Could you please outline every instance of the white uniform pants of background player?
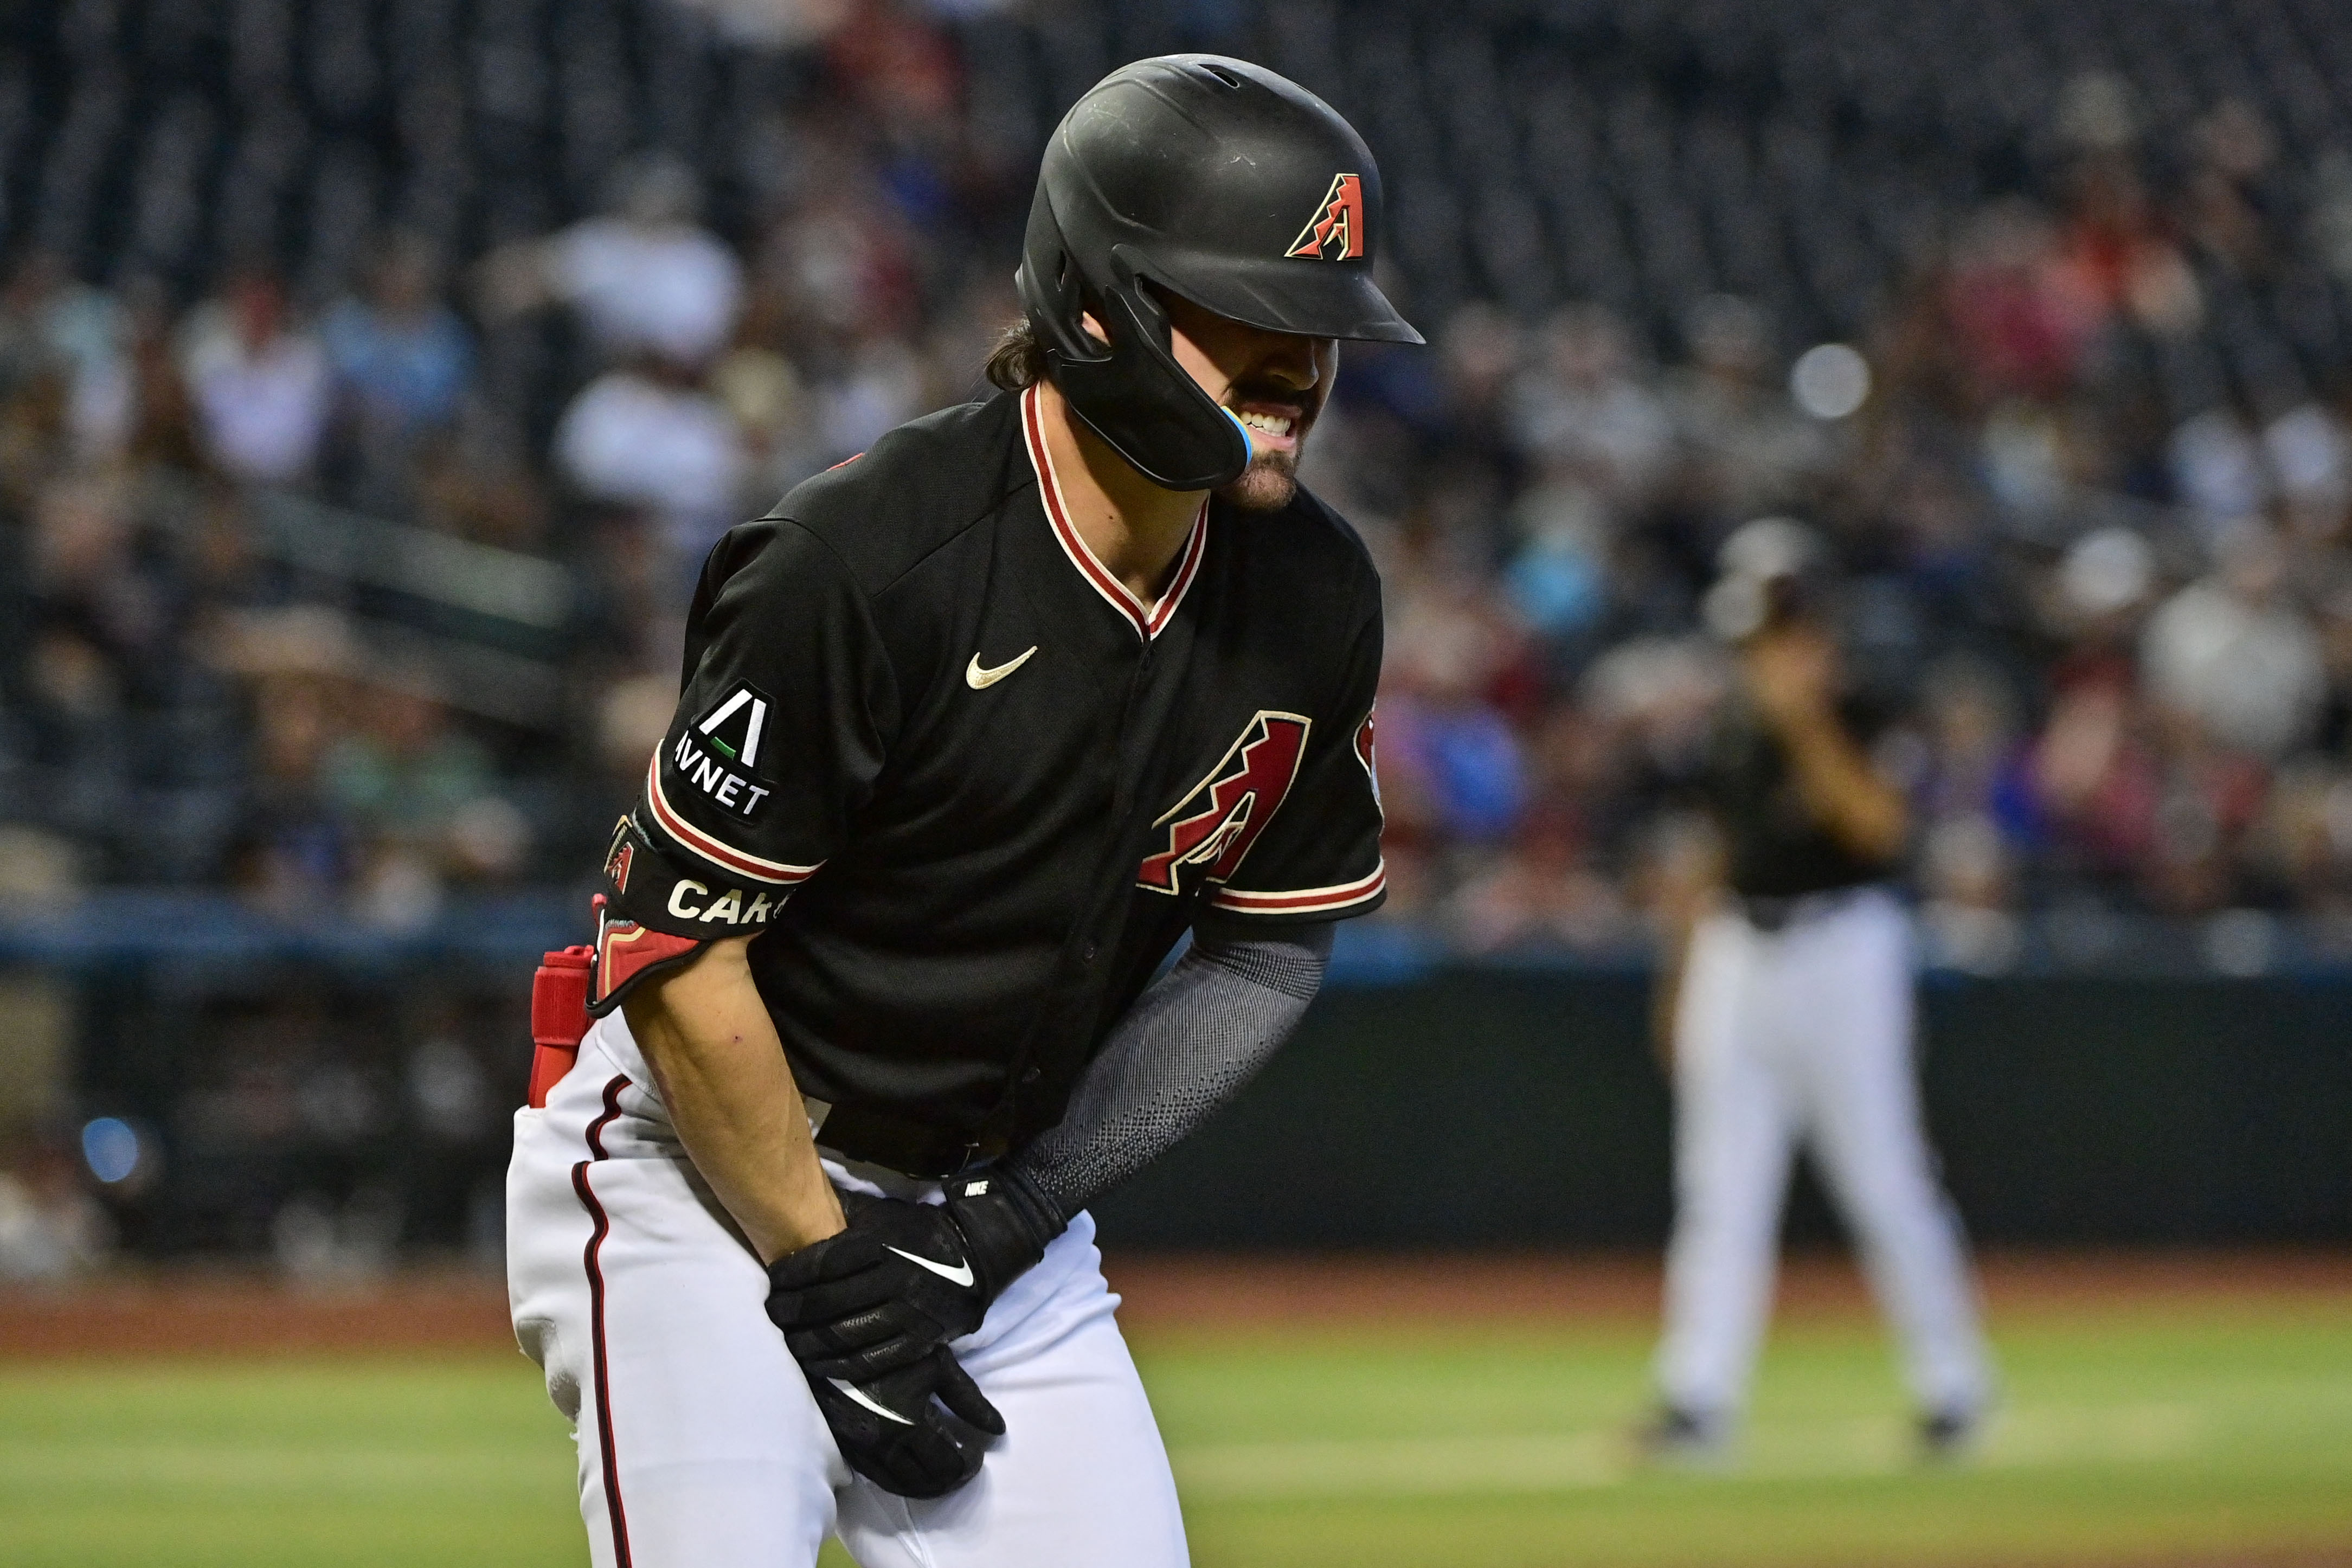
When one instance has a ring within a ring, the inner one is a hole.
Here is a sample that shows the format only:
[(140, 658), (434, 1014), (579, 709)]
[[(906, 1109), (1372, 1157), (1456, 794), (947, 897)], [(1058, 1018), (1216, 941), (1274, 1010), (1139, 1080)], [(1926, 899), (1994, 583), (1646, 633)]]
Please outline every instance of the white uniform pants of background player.
[(1853, 1235), (1870, 1285), (1901, 1342), (1907, 1381), (1923, 1411), (1974, 1413), (1987, 1397), (1989, 1375), (1960, 1232), (1923, 1135), (1913, 1062), (1913, 978), (1908, 921), (1893, 897), (1874, 888), (1811, 900), (1780, 931), (1762, 931), (1738, 912), (1717, 912), (1696, 928), (1686, 957), (1675, 1027), (1676, 1215), (1667, 1265), (1665, 1328), (1656, 1369), (1667, 1404), (1705, 1418), (1733, 1419), (1742, 1407), (1773, 1292), (1780, 1215), (1794, 1148), (1802, 1140)]
[[(975, 1480), (945, 1499), (917, 1502), (887, 1494), (845, 1468), (781, 1335), (765, 1316), (766, 1273), (682, 1152), (625, 1024), (617, 1016), (599, 1022), (544, 1110), (519, 1111), (508, 1196), (509, 1300), (520, 1342), (544, 1369), (551, 1395), (576, 1428), (581, 1502), (595, 1568), (807, 1568), (830, 1532), (866, 1568), (1176, 1568), (1188, 1559), (1170, 1467), (1141, 1384), (1118, 1330), (1089, 1217), (1082, 1214), (953, 1349), (1009, 1425)], [(880, 1190), (828, 1162), (836, 1182)]]

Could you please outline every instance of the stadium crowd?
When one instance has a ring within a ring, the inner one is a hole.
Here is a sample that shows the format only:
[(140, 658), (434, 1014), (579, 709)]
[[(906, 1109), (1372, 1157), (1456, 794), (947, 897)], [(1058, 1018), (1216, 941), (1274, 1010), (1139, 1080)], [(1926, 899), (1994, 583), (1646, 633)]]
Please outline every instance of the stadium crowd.
[[(1770, 513), (1805, 519), (1842, 561), (1860, 675), (1917, 697), (1892, 744), (1921, 805), (1919, 889), (1961, 931), (2020, 904), (2083, 898), (2185, 915), (2256, 905), (2351, 921), (2352, 783), (2343, 754), (2352, 704), (2352, 447), (2332, 382), (2282, 361), (2263, 383), (2195, 382), (2177, 363), (2207, 328), (2207, 279), (2272, 272), (2334, 228), (2283, 232), (2272, 218), (2273, 132), (2234, 100), (2202, 119), (2179, 179), (2149, 184), (2111, 82), (2076, 89), (2076, 153), (2046, 202), (2014, 195), (1963, 215), (1888, 288), (1859, 342), (1796, 356), (1768, 314), (1728, 294), (1675, 302), (1660, 332), (1582, 303), (1529, 320), (1471, 300), (1433, 323), (1433, 350), (1351, 352), (1310, 473), (1366, 530), (1391, 583), (1391, 644), (1381, 731), (1396, 916), (1437, 921), (1469, 946), (1623, 940), (1719, 683), (1720, 660), (1698, 614), (1717, 544), (1737, 524)], [(286, 909), (347, 900), (392, 924), (429, 912), (442, 886), (574, 877), (667, 709), (680, 607), (698, 558), (719, 531), (909, 416), (973, 394), (988, 339), (1013, 313), (1003, 257), (927, 245), (951, 165), (888, 153), (959, 145), (959, 74), (951, 35), (914, 16), (879, 12), (827, 56), (830, 122), (740, 247), (700, 225), (696, 174), (660, 155), (618, 164), (606, 211), (458, 265), (417, 233), (391, 226), (356, 248), (346, 275), (296, 288), (259, 252), (233, 258), (184, 306), (152, 276), (89, 280), (48, 249), (19, 245), (0, 304), (0, 435), (17, 583), (5, 719), (11, 805), (110, 880), (220, 881)], [(250, 494), (276, 489), (565, 563), (586, 585), (568, 660), (571, 710), (548, 732), (469, 715), (466, 695), (371, 654), (249, 546)], [(551, 310), (575, 329), (572, 377), (542, 430), (517, 386), (515, 324)]]
[[(397, 110), (409, 176), (383, 200), (313, 145), (332, 116), (333, 29), (313, 19), (307, 89), (246, 114), (207, 213), (184, 194), (224, 135), (197, 99), (173, 99), (123, 193), (131, 232), (101, 243), (37, 214), (8, 226), (0, 306), (1, 883), (25, 903), (85, 883), (216, 886), (283, 913), (331, 911), (411, 930), (466, 890), (582, 881), (669, 712), (684, 604), (700, 555), (721, 531), (910, 416), (983, 392), (977, 371), (1014, 308), (1010, 272), (1041, 120), (1011, 115), (953, 7), (832, 6), (795, 39), (709, 46), (779, 111), (721, 121), (730, 163), (604, 143), (584, 42), (509, 81), (482, 45), (463, 74), (412, 71)], [(1549, 298), (1417, 273), (1413, 182), (1395, 181), (1399, 295), (1430, 348), (1349, 350), (1306, 477), (1362, 528), (1388, 583), (1388, 652), (1378, 731), (1392, 891), (1383, 919), (1422, 922), (1467, 950), (1638, 945), (1656, 883), (1692, 831), (1685, 803), (1725, 670), (1704, 610), (1721, 542), (1758, 517), (1797, 519), (1835, 560), (1854, 679), (1901, 704), (1883, 746), (1916, 803), (1915, 889), (1945, 962), (1997, 970), (2016, 958), (2023, 913), (2200, 917), (2259, 960), (2272, 917), (2352, 948), (2352, 367), (2329, 357), (2352, 329), (2352, 161), (2289, 153), (2260, 97), (2217, 95), (2179, 123), (2151, 124), (2123, 78), (2077, 74), (2046, 107), (2031, 174), (1929, 214), (1845, 321), (1774, 310), (1771, 290)], [(519, 704), (447, 652), (480, 632), (444, 616), (405, 641), (373, 635), (382, 607), (302, 567), (265, 521), (289, 505), (321, 531), (421, 532), (560, 565), (572, 584), (545, 696)], [(570, 198), (481, 212), (506, 112), (564, 124)], [(70, 194), (86, 95), (60, 100), (39, 190)], [(454, 1057), (408, 1071), (417, 1095), (470, 1096)], [(226, 236), (197, 268), (147, 265), (206, 224)], [(0, 167), (28, 99), (21, 71), (0, 82)], [(313, 171), (307, 205), (285, 196), (295, 166)]]

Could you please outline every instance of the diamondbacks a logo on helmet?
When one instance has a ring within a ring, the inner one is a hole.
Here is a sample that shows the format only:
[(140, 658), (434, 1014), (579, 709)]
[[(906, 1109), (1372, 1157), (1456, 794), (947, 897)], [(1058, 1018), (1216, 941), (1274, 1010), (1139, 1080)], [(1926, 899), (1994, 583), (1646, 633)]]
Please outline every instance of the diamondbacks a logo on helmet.
[(1285, 256), (1326, 259), (1357, 258), (1363, 257), (1366, 239), (1364, 199), (1360, 175), (1354, 173), (1337, 174), (1315, 216), (1309, 219)]
[(1167, 832), (1165, 847), (1146, 858), (1139, 868), (1138, 887), (1173, 896), (1183, 893), (1182, 870), (1196, 868), (1206, 882), (1222, 883), (1233, 875), (1281, 803), (1296, 777), (1311, 721), (1298, 715), (1261, 710), (1213, 771), (1153, 826)]

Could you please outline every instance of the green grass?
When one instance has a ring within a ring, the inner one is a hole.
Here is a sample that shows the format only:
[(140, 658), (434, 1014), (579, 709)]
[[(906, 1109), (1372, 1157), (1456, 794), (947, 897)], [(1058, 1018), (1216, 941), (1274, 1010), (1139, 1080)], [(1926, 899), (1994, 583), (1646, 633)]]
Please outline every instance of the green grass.
[(1577, 1564), (2083, 1563), (2352, 1544), (2352, 1318), (2315, 1308), (2051, 1320), (2013, 1325), (2000, 1337), (2007, 1404), (1981, 1452), (1969, 1464), (1927, 1470), (1915, 1462), (1906, 1407), (1876, 1337), (1862, 1325), (1782, 1333), (1768, 1358), (1741, 1468), (1728, 1474), (1651, 1473), (1637, 1467), (1625, 1430), (1646, 1399), (1644, 1333), (1491, 1333), (1452, 1349), (1402, 1333), (1308, 1344), (1276, 1340), (1159, 1347), (1144, 1363), (1183, 1489), (1197, 1561), (1207, 1565), (1460, 1564), (1513, 1568)]
[[(1138, 1351), (1175, 1459), (1202, 1568), (1316, 1564), (1562, 1568), (1569, 1564), (2092, 1563), (2284, 1549), (2352, 1549), (2352, 1315), (2325, 1302), (2015, 1319), (2000, 1334), (2008, 1405), (1989, 1445), (1969, 1466), (1925, 1472), (1910, 1462), (1906, 1413), (1875, 1335), (1862, 1323), (1784, 1331), (1769, 1354), (1743, 1469), (1727, 1475), (1648, 1474), (1633, 1466), (1622, 1435), (1644, 1401), (1645, 1333), (1622, 1322), (1577, 1331), (1484, 1330), (1452, 1344), (1433, 1328), (1154, 1337)], [(528, 1364), (509, 1355), (429, 1360), (0, 1364), (0, 1563), (11, 1568), (492, 1564), (518, 1568), (584, 1563), (567, 1439)]]

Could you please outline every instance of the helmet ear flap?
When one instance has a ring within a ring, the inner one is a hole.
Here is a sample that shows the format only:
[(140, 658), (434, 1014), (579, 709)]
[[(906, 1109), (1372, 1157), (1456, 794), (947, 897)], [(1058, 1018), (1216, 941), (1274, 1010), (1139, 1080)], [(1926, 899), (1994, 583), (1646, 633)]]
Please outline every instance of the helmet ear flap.
[[(1031, 327), (1045, 349), (1055, 384), (1081, 420), (1149, 480), (1163, 488), (1182, 490), (1213, 489), (1237, 479), (1251, 458), (1249, 437), (1234, 417), (1204, 393), (1170, 352), (1172, 325), (1159, 300), (1150, 297), (1129, 247), (1114, 245), (1105, 260), (1108, 278), (1091, 277), (1066, 243), (1042, 184), (1029, 219), (1016, 285)], [(1108, 339), (1108, 344), (1085, 331), (1084, 317), (1090, 310)]]
[(1110, 352), (1075, 361), (1053, 353), (1055, 385), (1080, 418), (1153, 484), (1185, 491), (1217, 488), (1237, 479), (1251, 458), (1250, 439), (1237, 419), (1208, 395), (1165, 347), (1169, 330), (1167, 316), (1137, 282), (1127, 278), (1097, 299), (1097, 316), (1110, 338)]

